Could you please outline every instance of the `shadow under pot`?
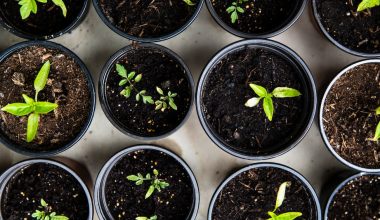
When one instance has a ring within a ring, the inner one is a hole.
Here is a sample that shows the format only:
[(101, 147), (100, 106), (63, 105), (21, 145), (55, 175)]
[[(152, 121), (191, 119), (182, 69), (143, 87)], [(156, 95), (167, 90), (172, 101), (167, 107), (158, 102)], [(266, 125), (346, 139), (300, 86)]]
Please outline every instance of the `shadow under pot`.
[(0, 219), (44, 219), (49, 216), (62, 217), (58, 219), (83, 220), (93, 220), (93, 209), (91, 196), (86, 186), (77, 174), (65, 165), (51, 160), (39, 159), (34, 159), (21, 162), (8, 169), (0, 178)]
[(215, 55), (203, 71), (199, 81), (196, 98), (197, 112), (202, 126), (213, 142), (225, 151), (235, 156), (246, 159), (269, 159), (280, 155), (288, 151), (301, 141), (308, 131), (314, 118), (316, 107), (316, 93), (314, 81), (307, 66), (297, 54), (282, 44), (273, 41), (256, 39), (237, 42), (226, 47)]
[(19, 153), (31, 156), (43, 156), (57, 154), (66, 150), (76, 143), (86, 132), (92, 120), (95, 108), (95, 93), (91, 75), (82, 61), (72, 52), (66, 48), (56, 43), (39, 41), (31, 41), (17, 44), (7, 49), (0, 58), (0, 107), (0, 141), (6, 146)]
[(346, 165), (354, 169), (367, 172), (380, 172), (380, 146), (377, 140), (380, 138), (380, 131), (377, 127), (379, 123), (378, 112), (378, 108), (380, 105), (380, 90), (379, 86), (380, 82), (379, 76), (380, 68), (380, 59), (368, 60), (358, 62), (351, 65), (342, 70), (332, 81), (325, 92), (320, 108), (319, 123), (323, 140), (330, 151), (337, 159)]
[(302, 13), (307, 3), (307, 0), (234, 0), (228, 1), (206, 0), (206, 3), (209, 10), (215, 21), (227, 31), (239, 37), (246, 38), (268, 38), (279, 34), (285, 31), (293, 25)]
[(236, 220), (255, 219), (293, 219), (322, 220), (322, 214), (318, 198), (313, 188), (302, 175), (290, 168), (279, 164), (269, 163), (260, 163), (247, 166), (234, 173), (221, 183), (213, 195), (208, 212), (208, 220), (217, 220), (232, 219)]
[(346, 52), (357, 56), (368, 57), (376, 57), (380, 56), (380, 7), (374, 7), (370, 9), (367, 9), (360, 11), (359, 5), (363, 0), (313, 0), (313, 8), (314, 16), (323, 34), (337, 47)]
[(200, 196), (196, 179), (191, 170), (183, 160), (173, 153), (163, 148), (149, 145), (140, 145), (125, 149), (114, 156), (104, 165), (97, 178), (94, 193), (95, 201), (95, 205), (99, 218), (108, 220), (119, 219), (138, 219), (138, 217), (146, 217), (146, 219), (169, 220), (194, 220), (197, 214)]
[(380, 191), (380, 174), (359, 173), (348, 178), (341, 182), (330, 195), (327, 204), (325, 208), (324, 219), (379, 219), (380, 217), (379, 209)]
[(176, 1), (160, 0), (123, 1), (119, 0), (93, 0), (94, 7), (102, 20), (109, 28), (118, 34), (133, 41), (148, 42), (162, 41), (174, 37), (184, 31), (197, 17), (203, 5), (203, 0), (180, 0)]
[[(69, 0), (59, 1), (47, 0), (46, 3), (37, 0), (29, 1), (2, 0), (0, 3), (0, 24), (7, 30), (20, 37), (28, 39), (36, 39), (43, 40), (55, 38), (73, 30), (75, 28), (82, 22), (87, 13), (89, 5), (89, 0)], [(32, 2), (35, 2), (34, 7)]]
[(188, 118), (193, 101), (193, 80), (189, 70), (179, 56), (165, 47), (148, 43), (137, 45), (130, 45), (120, 50), (112, 56), (103, 69), (100, 77), (99, 88), (99, 94), (101, 103), (103, 110), (110, 121), (121, 131), (128, 135), (136, 138), (149, 140), (162, 138), (167, 136), (177, 130), (184, 122)]

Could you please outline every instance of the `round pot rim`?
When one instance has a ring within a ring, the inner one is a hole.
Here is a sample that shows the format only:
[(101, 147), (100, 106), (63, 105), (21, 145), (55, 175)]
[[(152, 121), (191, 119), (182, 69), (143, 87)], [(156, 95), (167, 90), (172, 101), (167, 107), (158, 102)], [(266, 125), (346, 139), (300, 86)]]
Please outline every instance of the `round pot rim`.
[(319, 220), (323, 219), (322, 218), (322, 212), (320, 203), (317, 195), (313, 187), (305, 177), (297, 171), (285, 165), (280, 164), (271, 162), (266, 162), (264, 163), (259, 163), (247, 165), (241, 168), (232, 174), (226, 177), (219, 185), (213, 194), (209, 205), (207, 217), (208, 220), (212, 220), (212, 215), (216, 200), (220, 193), (229, 182), (242, 173), (252, 169), (263, 168), (276, 168), (288, 172), (297, 178), (310, 193), (315, 205), (317, 218)]
[(320, 30), (323, 34), (330, 42), (341, 50), (352, 55), (358, 56), (366, 58), (373, 58), (380, 57), (380, 52), (378, 53), (370, 53), (362, 52), (346, 47), (336, 40), (329, 34), (324, 26), (321, 21), (321, 17), (320, 14), (317, 9), (317, 0), (312, 0), (312, 8), (313, 14), (314, 19), (318, 25), (318, 26)]
[(327, 203), (326, 203), (323, 216), (324, 216), (324, 219), (328, 219), (328, 215), (329, 211), (328, 212), (330, 206), (336, 195), (347, 183), (359, 177), (364, 176), (371, 175), (380, 176), (380, 173), (375, 173), (361, 172), (350, 176), (347, 178), (346, 178), (335, 187), (333, 192), (329, 195)]
[(103, 12), (102, 8), (99, 4), (99, 0), (92, 0), (95, 10), (100, 18), (107, 27), (117, 34), (121, 36), (130, 40), (145, 43), (150, 43), (164, 41), (174, 37), (180, 34), (184, 31), (195, 21), (201, 10), (204, 3), (204, 0), (200, 0), (194, 13), (181, 27), (170, 33), (161, 36), (155, 37), (136, 37), (125, 32), (119, 29), (108, 20)]
[[(2, 194), (10, 178), (23, 167), (30, 165), (39, 163), (43, 163), (56, 166), (64, 170), (74, 177), (74, 179), (78, 181), (78, 182), (82, 188), (86, 196), (89, 210), (88, 220), (92, 220), (94, 215), (92, 199), (89, 189), (78, 174), (73, 170), (69, 167), (63, 163), (50, 159), (40, 158), (36, 158), (38, 159), (30, 159), (24, 160), (13, 165), (5, 171), (4, 172), (0, 177), (0, 202), (1, 204), (1, 200)], [(0, 218), (1, 216), (1, 210), (0, 212)]]
[(333, 155), (339, 161), (345, 165), (355, 170), (363, 172), (373, 173), (380, 172), (380, 168), (375, 169), (362, 167), (358, 165), (356, 165), (346, 160), (337, 153), (333, 148), (329, 142), (325, 130), (323, 126), (324, 125), (323, 120), (323, 115), (324, 107), (327, 96), (329, 93), (331, 89), (335, 84), (338, 79), (348, 71), (360, 65), (365, 64), (372, 63), (376, 63), (380, 65), (380, 59), (368, 59), (364, 60), (358, 61), (348, 65), (339, 72), (329, 84), (324, 93), (319, 109), (319, 126), (321, 135), (324, 143), (327, 148)]
[(31, 34), (26, 33), (15, 29), (14, 27), (8, 24), (4, 21), (5, 20), (0, 18), (0, 26), (1, 26), (6, 30), (11, 33), (21, 38), (31, 40), (48, 40), (56, 38), (74, 30), (75, 28), (79, 26), (86, 16), (89, 10), (90, 4), (90, 0), (85, 0), (85, 2), (82, 8), (79, 13), (73, 21), (72, 23), (71, 23), (66, 27), (61, 30), (56, 32), (49, 35), (41, 36), (34, 36)]
[(243, 38), (249, 39), (256, 38), (270, 38), (278, 35), (284, 32), (290, 28), (299, 18), (302, 15), (305, 8), (307, 4), (308, 0), (303, 0), (302, 4), (298, 11), (294, 13), (294, 17), (291, 19), (290, 18), (288, 23), (284, 23), (284, 25), (279, 27), (280, 28), (275, 28), (271, 31), (266, 32), (261, 34), (247, 33), (237, 30), (226, 23), (219, 17), (211, 3), (211, 0), (205, 0), (208, 10), (212, 16), (215, 21), (226, 31), (238, 37)]
[(105, 197), (104, 189), (105, 185), (101, 182), (107, 178), (109, 173), (112, 169), (115, 164), (120, 161), (123, 157), (129, 153), (139, 150), (152, 150), (165, 153), (176, 160), (186, 171), (190, 177), (194, 192), (193, 196), (193, 205), (192, 209), (189, 213), (188, 220), (195, 220), (198, 213), (200, 201), (200, 193), (198, 183), (196, 178), (192, 170), (185, 160), (172, 151), (157, 145), (149, 144), (141, 144), (128, 147), (120, 151), (111, 157), (103, 166), (96, 177), (96, 181), (94, 187), (94, 205), (97, 213), (100, 219), (103, 219), (104, 215), (102, 214), (105, 212), (111, 216), (107, 206), (104, 212), (100, 204), (101, 202), (100, 196)]
[(34, 46), (40, 46), (59, 50), (65, 53), (71, 57), (79, 66), (83, 72), (84, 77), (87, 81), (87, 87), (90, 95), (89, 100), (90, 106), (86, 122), (83, 125), (79, 132), (72, 140), (58, 148), (47, 151), (40, 152), (31, 150), (26, 148), (21, 148), (17, 143), (16, 145), (13, 141), (9, 141), (0, 136), (0, 143), (1, 143), (11, 150), (20, 154), (32, 157), (51, 156), (56, 155), (65, 151), (69, 149), (77, 143), (85, 134), (90, 126), (93, 119), (95, 113), (96, 103), (96, 96), (95, 87), (92, 76), (90, 72), (84, 63), (74, 52), (67, 48), (57, 43), (49, 41), (23, 41), (5, 49), (0, 55), (0, 63), (1, 63), (15, 52), (23, 48)]
[[(253, 160), (265, 160), (274, 158), (283, 155), (300, 143), (307, 134), (311, 127), (316, 113), (317, 105), (317, 95), (315, 82), (312, 74), (307, 65), (298, 54), (288, 47), (278, 42), (267, 39), (250, 39), (246, 40), (243, 40), (236, 42), (230, 44), (218, 51), (209, 61), (201, 73), (196, 90), (196, 109), (198, 117), (202, 127), (209, 138), (221, 149), (229, 154), (242, 159)], [(202, 99), (201, 95), (206, 80), (210, 73), (210, 69), (214, 67), (217, 62), (219, 61), (229, 53), (234, 50), (249, 45), (266, 46), (281, 52), (289, 58), (294, 60), (294, 63), (299, 65), (300, 69), (304, 70), (298, 74), (309, 84), (310, 89), (306, 86), (305, 90), (309, 90), (310, 96), (314, 99), (309, 103), (311, 111), (305, 119), (304, 123), (305, 125), (303, 131), (298, 132), (299, 134), (289, 141), (288, 146), (280, 150), (267, 155), (252, 155), (240, 152), (232, 148), (219, 139), (221, 139), (209, 126), (204, 116), (204, 113), (202, 109)]]
[(99, 82), (98, 87), (98, 93), (101, 106), (104, 113), (113, 126), (126, 135), (138, 140), (151, 141), (161, 139), (169, 136), (179, 130), (186, 122), (190, 116), (193, 107), (194, 99), (194, 93), (195, 87), (193, 78), (190, 70), (181, 57), (173, 51), (166, 47), (153, 43), (138, 43), (139, 47), (144, 48), (149, 48), (158, 49), (168, 54), (174, 58), (183, 68), (185, 70), (185, 74), (188, 80), (189, 85), (191, 94), (189, 108), (185, 116), (181, 122), (176, 127), (169, 131), (163, 134), (156, 136), (146, 136), (134, 134), (131, 132), (123, 128), (112, 115), (112, 111), (109, 107), (106, 96), (105, 92), (106, 86), (106, 81), (108, 77), (113, 64), (114, 64), (129, 51), (134, 49), (134, 45), (129, 45), (119, 50), (110, 57), (105, 64), (100, 74)]

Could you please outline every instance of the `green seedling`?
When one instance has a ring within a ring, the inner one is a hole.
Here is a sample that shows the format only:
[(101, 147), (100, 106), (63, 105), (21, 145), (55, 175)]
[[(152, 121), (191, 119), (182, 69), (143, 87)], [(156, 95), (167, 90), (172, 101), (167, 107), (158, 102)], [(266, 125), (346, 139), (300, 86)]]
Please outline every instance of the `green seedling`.
[(23, 100), (24, 98), (25, 103), (15, 103), (9, 104), (2, 108), (1, 110), (9, 113), (16, 116), (24, 116), (28, 115), (27, 130), (27, 135), (26, 142), (32, 142), (35, 138), (37, 134), (39, 123), (40, 115), (47, 114), (57, 108), (59, 106), (55, 103), (43, 102), (38, 101), (38, 96), (39, 92), (45, 88), (50, 70), (50, 62), (48, 61), (43, 64), (43, 65), (36, 77), (34, 82), (35, 96), (34, 100), (30, 97), (25, 94), (22, 94)]
[(278, 98), (288, 98), (297, 97), (301, 95), (301, 93), (297, 90), (292, 88), (284, 87), (278, 87), (274, 89), (271, 93), (268, 93), (267, 89), (261, 86), (252, 83), (249, 85), (252, 89), (259, 97), (255, 97), (248, 100), (245, 104), (246, 107), (253, 107), (258, 105), (263, 98), (263, 108), (266, 115), (270, 122), (272, 120), (274, 113), (273, 97)]
[(145, 182), (143, 181), (150, 181), (150, 185), (148, 190), (145, 196), (145, 199), (149, 198), (154, 192), (156, 190), (159, 192), (161, 192), (161, 190), (167, 188), (169, 185), (169, 183), (168, 183), (163, 180), (158, 178), (159, 173), (158, 170), (154, 169), (153, 171), (153, 175), (152, 175), (149, 173), (145, 175), (145, 177), (140, 173), (139, 173), (136, 175), (131, 175), (126, 178), (129, 180), (135, 182), (136, 185), (141, 185)]
[[(19, 0), (20, 9), (20, 13), (23, 20), (28, 18), (29, 17), (31, 13), (37, 14), (37, 2), (41, 3), (46, 4), (48, 0)], [(67, 9), (63, 0), (51, 0), (55, 5), (61, 8), (64, 18), (67, 14)]]
[(248, 2), (248, 0), (237, 0), (233, 2), (232, 3), (226, 10), (229, 15), (230, 13), (231, 21), (233, 24), (237, 21), (239, 17), (239, 13), (242, 14), (246, 11), (240, 6), (245, 2)]
[[(375, 134), (373, 138), (372, 138), (367, 139), (371, 141), (375, 141), (377, 142), (379, 140), (380, 136), (380, 122), (379, 122), (376, 127)], [(380, 105), (375, 111), (376, 116), (377, 115), (380, 115)]]
[(45, 209), (43, 211), (37, 210), (32, 214), (32, 218), (34, 218), (37, 220), (69, 220), (69, 218), (63, 215), (57, 215), (56, 212), (53, 212), (51, 207), (46, 203), (44, 199), (41, 199), (40, 204), (41, 202), (41, 206), (38, 207)]
[(357, 11), (363, 11), (367, 9), (370, 9), (377, 6), (380, 6), (380, 0), (362, 0), (362, 1), (358, 6)]
[(292, 220), (297, 218), (298, 217), (302, 216), (302, 213), (300, 212), (289, 212), (280, 214), (278, 215), (274, 213), (277, 211), (277, 210), (283, 203), (285, 199), (286, 189), (286, 187), (289, 187), (291, 183), (289, 182), (285, 182), (281, 184), (277, 193), (277, 196), (274, 210), (273, 211), (269, 211), (268, 214), (271, 217), (267, 220)]
[(193, 0), (183, 0), (187, 5), (192, 6), (197, 5), (191, 1)]
[(177, 95), (177, 93), (173, 93), (170, 91), (168, 91), (167, 95), (164, 95), (164, 93), (162, 89), (158, 87), (156, 87), (156, 91), (160, 94), (160, 99), (156, 101), (155, 102), (156, 108), (154, 109), (159, 110), (160, 110), (163, 112), (167, 109), (173, 108), (171, 109), (177, 110), (177, 107), (174, 101), (174, 97), (178, 96)]
[(146, 217), (138, 217), (134, 220), (157, 220), (158, 219), (156, 215), (152, 216), (150, 218)]

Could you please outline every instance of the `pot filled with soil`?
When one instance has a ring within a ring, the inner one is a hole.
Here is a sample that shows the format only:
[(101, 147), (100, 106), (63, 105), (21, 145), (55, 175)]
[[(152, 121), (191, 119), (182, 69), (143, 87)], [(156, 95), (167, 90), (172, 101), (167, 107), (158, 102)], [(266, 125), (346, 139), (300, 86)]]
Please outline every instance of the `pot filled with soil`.
[(273, 41), (256, 39), (241, 41), (230, 45), (218, 52), (204, 69), (199, 81), (196, 97), (197, 111), (202, 126), (213, 142), (223, 150), (235, 156), (246, 159), (269, 159), (280, 155), (288, 151), (300, 142), (309, 130), (315, 114), (316, 104), (316, 91), (314, 81), (308, 67), (297, 54), (287, 47), (279, 43)]
[(89, 4), (89, 0), (22, 0), (18, 1), (12, 0), (2, 0), (0, 3), (0, 24), (7, 30), (20, 37), (30, 39), (38, 39), (40, 40), (56, 38), (66, 33), (71, 31), (79, 25), (87, 14)]
[(51, 160), (41, 159), (34, 159), (21, 162), (8, 169), (0, 178), (0, 219), (18, 219), (37, 220), (41, 219), (78, 220), (93, 220), (93, 213), (92, 200), (89, 191), (84, 183), (81, 179), (73, 170), (62, 164)]
[(211, 14), (217, 23), (227, 31), (239, 37), (246, 38), (268, 38), (279, 34), (285, 31), (295, 23), (302, 13), (307, 3), (307, 0), (230, 0), (226, 1), (206, 0), (207, 6)]
[(339, 184), (336, 187), (330, 195), (325, 208), (324, 219), (378, 219), (380, 218), (379, 208), (380, 206), (379, 202), (380, 200), (380, 174), (360, 173), (349, 177)]
[(166, 0), (141, 0), (136, 1), (114, 0), (93, 0), (94, 7), (102, 20), (109, 28), (118, 34), (133, 41), (148, 42), (163, 41), (171, 38), (181, 33), (195, 20), (201, 9), (203, 4), (203, 0), (180, 0), (176, 1)]
[(323, 33), (334, 45), (343, 50), (354, 55), (366, 57), (380, 57), (380, 5), (378, 0), (313, 0), (313, 8), (314, 16), (320, 29)]
[(91, 75), (82, 61), (72, 52), (66, 48), (56, 43), (39, 41), (32, 41), (17, 44), (7, 49), (0, 58), (0, 71), (1, 75), (0, 86), (0, 141), (6, 146), (19, 153), (31, 156), (52, 155), (65, 151), (81, 139), (87, 130), (92, 120), (95, 109), (95, 92)]
[(291, 220), (295, 219), (300, 220), (304, 219), (311, 220), (322, 220), (321, 210), (318, 198), (313, 188), (302, 175), (290, 168), (279, 164), (269, 163), (260, 163), (247, 166), (234, 173), (221, 183), (215, 192), (211, 200), (208, 215), (208, 220), (216, 220), (233, 219), (237, 220), (254, 219), (284, 219)]
[(162, 138), (174, 132), (185, 122), (189, 115), (193, 101), (193, 92), (194, 84), (190, 71), (180, 57), (170, 50), (162, 46), (148, 43), (136, 45), (131, 45), (124, 48), (115, 53), (106, 64), (101, 73), (99, 85), (99, 95), (102, 108), (108, 118), (119, 130), (128, 135), (137, 138), (149, 140)]
[(191, 170), (185, 162), (175, 154), (163, 148), (149, 145), (138, 145), (121, 151), (114, 156), (104, 165), (97, 178), (94, 193), (96, 210), (100, 219), (104, 219), (111, 220), (116, 219), (159, 220), (163, 219), (168, 220), (194, 220), (197, 214), (199, 203), (199, 191), (196, 179)]
[(379, 83), (380, 63), (380, 59), (361, 61), (353, 64), (343, 69), (332, 81), (327, 88), (324, 94), (320, 109), (319, 122), (322, 137), (326, 145), (332, 154), (340, 161), (346, 165), (354, 169), (367, 172), (380, 172), (380, 146), (378, 142), (380, 135), (379, 117), (380, 111), (380, 88)]

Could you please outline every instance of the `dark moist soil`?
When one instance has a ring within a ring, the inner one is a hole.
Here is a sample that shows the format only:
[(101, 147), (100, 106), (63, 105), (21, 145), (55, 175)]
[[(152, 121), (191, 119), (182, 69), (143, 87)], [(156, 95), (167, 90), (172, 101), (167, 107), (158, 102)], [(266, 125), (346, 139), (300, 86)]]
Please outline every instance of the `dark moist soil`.
[(185, 25), (194, 14), (200, 1), (198, 0), (193, 0), (191, 1), (197, 5), (191, 6), (187, 5), (183, 0), (135, 0), (131, 1), (127, 0), (99, 0), (100, 6), (107, 19), (120, 30), (132, 36), (141, 38), (154, 37), (159, 37), (170, 34)]
[(285, 182), (291, 182), (291, 186), (286, 188), (285, 200), (275, 213), (279, 215), (286, 212), (301, 212), (302, 216), (297, 218), (297, 220), (313, 220), (317, 219), (317, 214), (314, 201), (310, 192), (299, 180), (290, 173), (276, 168), (256, 168), (242, 173), (237, 176), (227, 183), (218, 196), (215, 202), (212, 215), (212, 220), (224, 220), (228, 219), (241, 220), (253, 219), (258, 220), (265, 220), (269, 218), (268, 211), (273, 211), (275, 205), (278, 190), (281, 184)]
[(297, 10), (301, 7), (303, 0), (254, 0), (256, 1), (249, 0), (240, 6), (246, 11), (243, 13), (238, 13), (238, 19), (233, 25), (231, 21), (231, 15), (225, 10), (231, 6), (234, 0), (221, 1), (219, 0), (211, 0), (212, 5), (217, 14), (222, 20), (225, 23), (236, 30), (246, 33), (253, 34), (262, 34), (275, 31), (281, 28), (287, 24), (296, 14)]
[[(136, 217), (142, 216), (149, 217), (157, 215), (158, 219), (173, 220), (186, 219), (190, 213), (193, 203), (193, 196), (194, 192), (190, 177), (186, 170), (173, 158), (165, 153), (153, 150), (140, 150), (128, 154), (118, 162), (111, 170), (106, 180), (105, 193), (107, 205), (112, 215), (115, 219), (130, 220), (135, 220)], [(127, 176), (132, 175), (136, 175), (140, 173), (145, 176), (148, 172), (153, 176), (153, 169), (158, 169), (160, 178), (171, 185), (160, 192), (156, 191), (146, 200), (145, 195), (151, 183), (146, 181), (142, 185), (136, 186), (134, 182), (127, 180)]]
[(56, 33), (66, 28), (74, 22), (77, 18), (84, 6), (86, 1), (84, 0), (63, 0), (67, 8), (67, 16), (65, 17), (63, 16), (61, 8), (57, 6), (50, 0), (45, 4), (37, 2), (38, 9), (36, 14), (31, 13), (29, 17), (25, 20), (22, 20), (20, 13), (20, 5), (18, 5), (18, 1), (12, 0), (2, 0), (0, 3), (0, 17), (8, 24), (14, 27), (19, 31), (23, 33), (31, 34), (39, 37), (48, 36)]
[[(357, 8), (362, 0), (317, 0), (317, 9), (321, 18), (321, 22), (331, 37), (344, 46), (359, 52), (370, 53), (380, 53), (380, 7), (371, 8), (371, 10), (358, 13)], [(353, 4), (349, 3), (352, 1)]]
[[(121, 57), (113, 66), (106, 81), (106, 88), (107, 102), (115, 120), (120, 122), (124, 129), (135, 135), (150, 137), (162, 135), (175, 129), (185, 118), (190, 107), (191, 101), (191, 87), (185, 70), (181, 64), (173, 57), (169, 54), (159, 49), (148, 47), (139, 47), (131, 50)], [(123, 65), (129, 72), (136, 71), (136, 74), (142, 74), (142, 80), (134, 85), (137, 91), (146, 90), (148, 95), (152, 96), (154, 100), (158, 100), (160, 96), (156, 91), (156, 85), (163, 89), (165, 95), (169, 91), (179, 94), (174, 99), (179, 110), (168, 109), (163, 112), (155, 109), (155, 105), (149, 104), (145, 104), (140, 100), (138, 103), (135, 98), (136, 91), (131, 92), (131, 97), (127, 98), (119, 94), (127, 85), (119, 87), (119, 83), (122, 78), (116, 71), (116, 63)]]
[(28, 116), (18, 117), (5, 112), (0, 111), (0, 127), (3, 135), (22, 148), (35, 151), (47, 151), (57, 149), (68, 143), (77, 136), (87, 121), (90, 109), (90, 96), (86, 78), (82, 70), (73, 58), (59, 50), (36, 46), (31, 46), (17, 51), (0, 63), (0, 108), (8, 104), (18, 102), (24, 102), (21, 94), (26, 94), (30, 97), (35, 97), (34, 82), (35, 78), (43, 64), (48, 60), (51, 62), (51, 69), (46, 87), (38, 94), (38, 101), (48, 101), (53, 103), (57, 103), (59, 107), (53, 111), (40, 117), (38, 132), (35, 140), (30, 143), (26, 143), (26, 132)]
[(245, 47), (246, 48), (233, 52), (227, 55), (211, 69), (203, 89), (202, 103), (202, 107), (206, 120), (208, 124), (216, 135), (225, 142), (233, 149), (246, 154), (268, 154), (279, 150), (280, 147), (279, 142), (286, 144), (297, 133), (305, 119), (304, 100), (303, 96), (294, 98), (273, 99), (275, 112), (272, 122), (268, 120), (263, 110), (262, 100), (258, 106), (249, 108), (244, 105), (247, 100), (257, 96), (249, 86), (250, 82), (263, 86), (271, 93), (275, 87), (288, 87), (297, 89), (306, 96), (297, 72), (300, 70), (294, 68), (287, 60), (266, 49)]
[(9, 220), (15, 220), (26, 219), (30, 220), (35, 219), (30, 216), (37, 210), (43, 211), (40, 201), (43, 199), (48, 203), (52, 210), (58, 214), (56, 215), (64, 215), (71, 220), (83, 220), (88, 219), (89, 209), (86, 195), (82, 187), (76, 179), (68, 172), (56, 166), (43, 163), (37, 163), (35, 164), (24, 167), (13, 176), (8, 183), (2, 195), (1, 208), (1, 213), (3, 218)]
[(372, 220), (376, 220), (380, 218), (380, 177), (375, 175), (366, 175), (354, 179), (346, 184), (335, 196), (328, 210), (328, 219), (335, 220), (350, 220), (355, 219)]
[(373, 138), (375, 130), (380, 118), (375, 115), (375, 110), (380, 104), (380, 64), (363, 64), (348, 71), (337, 80), (327, 95), (323, 111), (323, 126), (329, 142), (336, 152), (344, 159), (356, 165), (367, 168), (380, 168), (380, 144), (376, 142), (367, 140)]

